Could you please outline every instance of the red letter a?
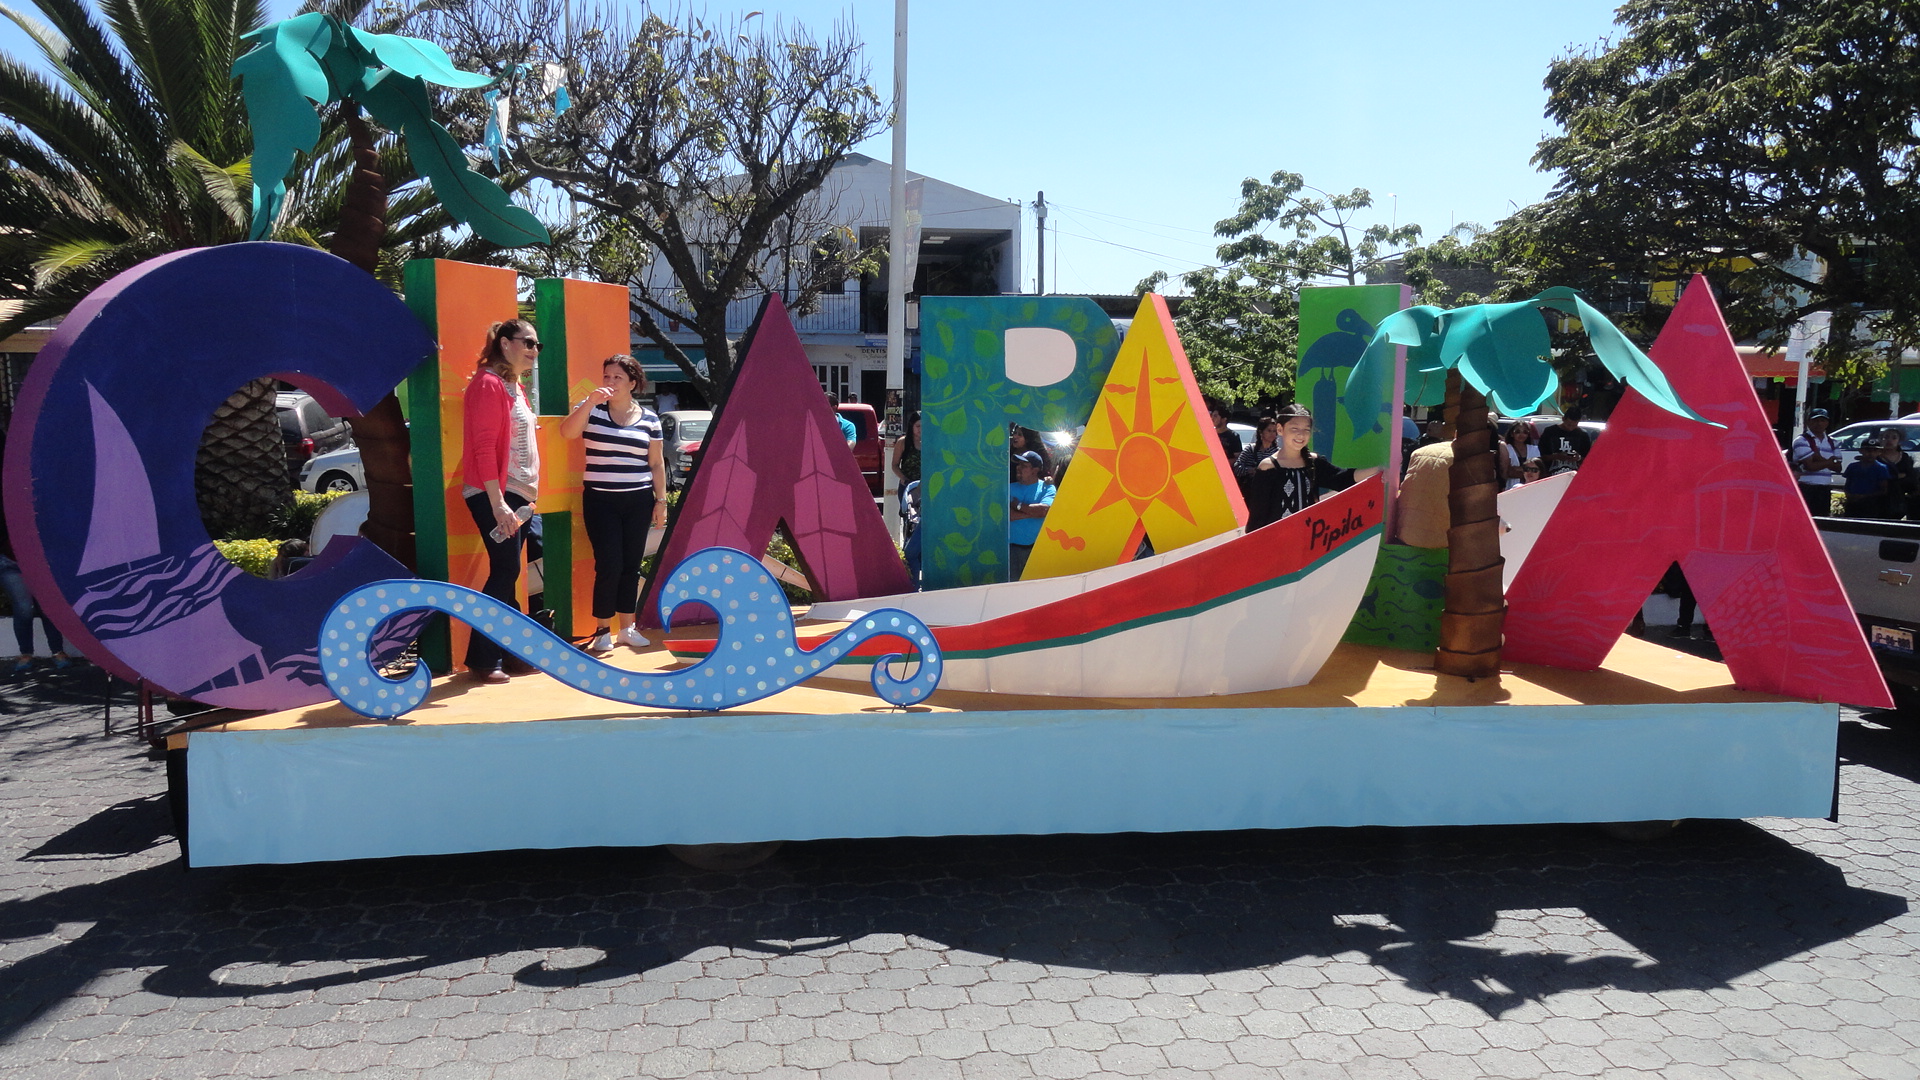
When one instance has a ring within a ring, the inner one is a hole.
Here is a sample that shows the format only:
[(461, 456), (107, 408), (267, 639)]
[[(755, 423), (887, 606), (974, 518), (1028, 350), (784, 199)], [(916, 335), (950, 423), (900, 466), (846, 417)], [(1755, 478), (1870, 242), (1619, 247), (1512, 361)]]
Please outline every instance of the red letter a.
[(1670, 564), (1679, 562), (1739, 688), (1801, 698), (1889, 708), (1889, 694), (1703, 277), (1693, 279), (1649, 352), (1683, 400), (1725, 429), (1710, 427), (1666, 413), (1629, 389), (1508, 591), (1505, 654), (1510, 660), (1584, 670), (1597, 668)]

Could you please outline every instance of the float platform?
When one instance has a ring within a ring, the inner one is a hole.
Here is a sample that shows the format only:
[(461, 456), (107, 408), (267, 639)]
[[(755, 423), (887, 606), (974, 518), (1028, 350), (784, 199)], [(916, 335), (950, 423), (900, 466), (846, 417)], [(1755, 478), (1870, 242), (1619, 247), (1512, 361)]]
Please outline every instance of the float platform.
[[(1432, 672), (1430, 655), (1342, 644), (1311, 684), (1263, 693), (1180, 700), (1031, 697), (940, 691), (919, 708), (892, 709), (861, 684), (817, 680), (738, 710), (704, 713), (630, 710), (536, 674), (488, 687), (457, 677), (437, 680), (426, 704), (396, 721), (370, 721), (335, 703), (260, 715), (169, 736), (170, 776), (187, 809), (185, 847), (193, 866), (282, 863), (533, 848), (736, 843), (854, 837), (1174, 831), (1373, 825), (1411, 826), (1831, 815), (1834, 809), (1838, 707), (1737, 690), (1723, 665), (1627, 637), (1595, 672), (1511, 664), (1499, 679), (1470, 682)], [(663, 646), (647, 652), (621, 650), (614, 661), (644, 671), (676, 666)]]

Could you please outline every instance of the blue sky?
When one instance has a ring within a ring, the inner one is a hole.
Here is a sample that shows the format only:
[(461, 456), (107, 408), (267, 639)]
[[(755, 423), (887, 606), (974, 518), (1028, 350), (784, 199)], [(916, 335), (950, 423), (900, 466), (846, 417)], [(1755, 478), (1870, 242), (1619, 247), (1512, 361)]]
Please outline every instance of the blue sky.
[[(1572, 48), (1589, 48), (1613, 33), (1612, 3), (1605, 0), (1320, 3), (1195, 0), (1177, 4), (1125, 0), (915, 0), (911, 21), (908, 164), (915, 170), (980, 192), (1028, 203), (1043, 189), (1051, 206), (1047, 275), (1050, 292), (1126, 292), (1154, 269), (1176, 274), (1214, 261), (1213, 223), (1233, 211), (1241, 179), (1287, 168), (1323, 190), (1368, 188), (1382, 220), (1420, 223), (1433, 238), (1459, 220), (1489, 224), (1546, 193), (1550, 179), (1528, 163), (1537, 141), (1548, 132), (1541, 81), (1550, 60)], [(868, 45), (876, 87), (891, 92), (893, 0), (756, 0), (737, 8), (824, 29), (848, 19)], [(1033, 220), (1029, 210), (1022, 244), (1024, 288), (1034, 286)], [(890, 158), (890, 138), (884, 133), (859, 149), (882, 160)], [(0, 46), (17, 55), (26, 42), (7, 25)], [(734, 8), (713, 4), (705, 10), (718, 21)]]
[[(1541, 81), (1549, 61), (1573, 48), (1587, 49), (1614, 34), (1613, 3), (1600, 0), (1336, 3), (1191, 1), (1184, 3), (918, 0), (911, 13), (907, 161), (913, 169), (981, 192), (1030, 202), (1043, 189), (1051, 206), (1047, 277), (1051, 292), (1125, 292), (1155, 268), (1175, 273), (1214, 261), (1213, 223), (1233, 212), (1241, 180), (1287, 168), (1323, 190), (1368, 188), (1382, 220), (1420, 223), (1433, 238), (1458, 220), (1489, 224), (1545, 194), (1551, 181), (1528, 163), (1539, 139), (1550, 131)], [(891, 86), (892, 0), (860, 0), (852, 4), (769, 0), (765, 13), (820, 26), (848, 14), (870, 47), (877, 86)], [(1034, 279), (1033, 220), (1028, 212), (1023, 280), (1030, 289)], [(888, 136), (860, 148), (878, 159), (891, 157)]]

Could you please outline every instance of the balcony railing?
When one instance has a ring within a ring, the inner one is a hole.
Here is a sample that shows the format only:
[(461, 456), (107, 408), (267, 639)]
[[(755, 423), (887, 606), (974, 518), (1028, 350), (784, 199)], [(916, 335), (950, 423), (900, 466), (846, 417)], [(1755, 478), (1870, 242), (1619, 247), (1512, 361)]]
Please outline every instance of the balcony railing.
[[(842, 294), (824, 294), (814, 298), (812, 309), (805, 314), (792, 314), (796, 330), (801, 333), (857, 333), (861, 332), (860, 295), (855, 292)], [(726, 331), (731, 334), (741, 333), (750, 328), (759, 311), (764, 294), (754, 294), (734, 301), (727, 306)], [(676, 329), (683, 331), (692, 330), (688, 320), (683, 318)], [(788, 300), (790, 314), (792, 300)]]

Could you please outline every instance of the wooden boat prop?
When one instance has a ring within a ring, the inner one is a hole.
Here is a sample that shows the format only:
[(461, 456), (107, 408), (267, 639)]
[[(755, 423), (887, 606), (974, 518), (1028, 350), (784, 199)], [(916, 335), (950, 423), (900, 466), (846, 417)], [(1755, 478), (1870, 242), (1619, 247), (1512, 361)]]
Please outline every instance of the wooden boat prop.
[[(886, 606), (904, 609), (929, 622), (945, 664), (940, 688), (1026, 695), (1164, 698), (1235, 694), (1301, 685), (1313, 679), (1344, 633), (1371, 577), (1381, 535), (1382, 485), (1376, 476), (1272, 525), (1097, 587), (976, 622), (939, 626), (933, 612), (915, 611), (909, 598), (885, 598)], [(884, 649), (877, 644), (853, 649), (821, 676), (866, 681)], [(712, 639), (686, 639), (670, 644), (675, 656), (696, 660), (713, 651)], [(835, 636), (829, 629), (812, 635), (801, 629), (802, 646)], [(1012, 582), (986, 589), (1019, 591), (1036, 583)]]

